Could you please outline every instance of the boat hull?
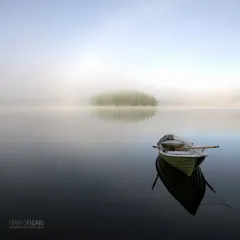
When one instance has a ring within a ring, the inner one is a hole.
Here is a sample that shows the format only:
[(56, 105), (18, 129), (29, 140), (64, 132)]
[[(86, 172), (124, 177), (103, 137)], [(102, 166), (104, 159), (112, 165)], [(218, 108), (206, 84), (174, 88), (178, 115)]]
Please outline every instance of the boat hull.
[(183, 156), (168, 156), (161, 151), (158, 151), (161, 158), (166, 162), (172, 166), (178, 169), (184, 173), (188, 176), (191, 176), (194, 171), (204, 160), (206, 156), (196, 156), (198, 157), (190, 156), (189, 157)]

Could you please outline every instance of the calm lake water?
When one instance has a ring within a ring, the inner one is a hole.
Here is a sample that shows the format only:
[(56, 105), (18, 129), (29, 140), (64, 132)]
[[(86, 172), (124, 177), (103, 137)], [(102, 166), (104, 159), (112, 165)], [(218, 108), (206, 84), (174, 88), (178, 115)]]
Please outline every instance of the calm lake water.
[[(1, 193), (0, 208), (0, 221), (1, 233), (15, 234), (19, 236), (24, 233), (38, 235), (62, 234), (67, 233), (69, 239), (174, 239), (179, 236), (188, 239), (240, 239), (240, 163), (239, 159), (240, 147), (240, 110), (162, 110), (158, 109), (132, 110), (65, 108), (6, 108), (0, 110), (0, 189)], [(208, 150), (209, 155), (201, 165), (202, 174), (215, 190), (216, 194), (206, 187), (206, 192), (202, 203), (212, 202), (217, 203), (221, 202), (221, 198), (233, 208), (217, 204), (201, 204), (196, 215), (192, 216), (168, 191), (159, 178), (153, 191), (151, 189), (157, 173), (155, 166), (157, 151), (151, 147), (166, 133), (174, 133), (192, 141), (199, 145), (220, 145), (219, 149)], [(44, 229), (9, 229), (9, 220), (27, 220), (44, 220)]]

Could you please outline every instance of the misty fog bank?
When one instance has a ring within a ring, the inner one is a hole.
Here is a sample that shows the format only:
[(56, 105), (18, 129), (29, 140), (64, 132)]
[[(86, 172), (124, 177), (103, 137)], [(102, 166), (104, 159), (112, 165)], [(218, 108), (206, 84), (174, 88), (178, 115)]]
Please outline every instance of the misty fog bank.
[[(240, 91), (236, 90), (235, 92), (226, 91), (218, 92), (220, 91), (198, 92), (192, 92), (177, 91), (176, 89), (172, 91), (170, 90), (158, 91), (154, 90), (146, 92), (152, 94), (159, 102), (159, 107), (170, 106), (204, 106), (209, 107), (213, 106), (222, 107), (231, 107), (240, 106)], [(86, 93), (79, 94), (79, 97), (67, 97), (59, 98), (51, 97), (53, 98), (36, 97), (0, 98), (0, 106), (88, 106), (91, 98), (95, 95), (88, 92), (84, 92)]]

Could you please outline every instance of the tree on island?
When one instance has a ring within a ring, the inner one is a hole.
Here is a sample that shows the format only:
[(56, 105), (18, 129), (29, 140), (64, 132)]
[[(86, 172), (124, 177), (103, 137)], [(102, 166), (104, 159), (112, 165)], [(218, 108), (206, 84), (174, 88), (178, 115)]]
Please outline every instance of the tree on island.
[(107, 92), (101, 93), (93, 97), (92, 98), (90, 102), (92, 105), (99, 106), (109, 106), (113, 105), (118, 106), (156, 106), (158, 105), (158, 101), (152, 96), (148, 94), (138, 91), (131, 90), (127, 91), (123, 91)]

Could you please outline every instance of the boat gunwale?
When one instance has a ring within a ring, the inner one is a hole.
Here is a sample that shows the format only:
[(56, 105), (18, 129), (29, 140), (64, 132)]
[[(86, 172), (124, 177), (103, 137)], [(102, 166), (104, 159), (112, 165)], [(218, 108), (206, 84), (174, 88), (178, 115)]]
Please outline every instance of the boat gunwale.
[(206, 157), (209, 155), (207, 154), (201, 154), (203, 155), (198, 154), (194, 155), (195, 154), (187, 155), (180, 155), (174, 154), (176, 155), (172, 154), (168, 154), (164, 152), (159, 149), (158, 148), (158, 152), (162, 154), (163, 155), (171, 157), (175, 157), (184, 158), (182, 157), (187, 158), (185, 157), (190, 158), (195, 158)]

